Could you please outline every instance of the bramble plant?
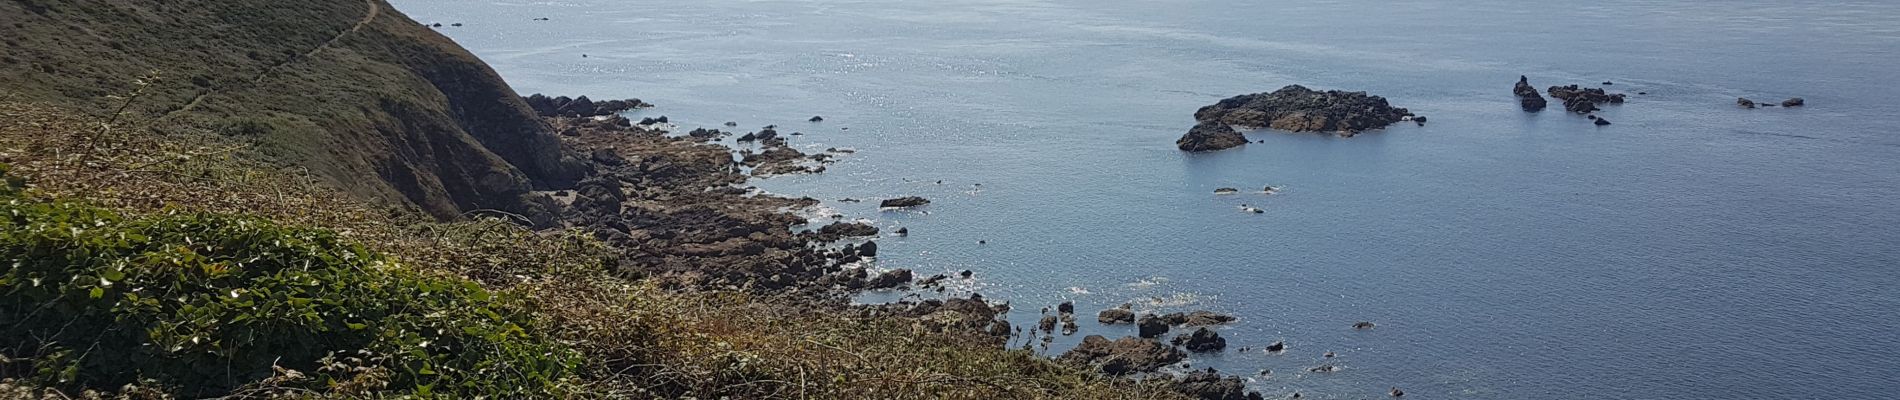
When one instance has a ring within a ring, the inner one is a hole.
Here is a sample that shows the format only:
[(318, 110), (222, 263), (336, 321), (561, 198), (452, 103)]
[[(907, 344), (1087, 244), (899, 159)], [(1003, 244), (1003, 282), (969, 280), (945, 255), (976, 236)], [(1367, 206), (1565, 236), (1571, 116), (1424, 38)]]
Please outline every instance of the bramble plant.
[(515, 296), (493, 293), (468, 280), (422, 274), (325, 231), (282, 226), (257, 218), (211, 214), (171, 213), (134, 218), (78, 203), (37, 198), (14, 178), (0, 186), (0, 277), (0, 375), (64, 389), (118, 389), (126, 385), (158, 385), (184, 396), (222, 395), (242, 388), (289, 393), (365, 396), (400, 395), (513, 398), (562, 396), (579, 361), (573, 352), (540, 332)]

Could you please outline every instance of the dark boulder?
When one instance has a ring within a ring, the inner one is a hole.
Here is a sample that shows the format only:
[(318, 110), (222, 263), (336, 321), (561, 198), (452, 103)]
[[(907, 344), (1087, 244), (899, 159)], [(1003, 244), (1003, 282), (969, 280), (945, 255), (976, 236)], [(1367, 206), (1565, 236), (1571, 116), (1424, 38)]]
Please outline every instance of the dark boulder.
[(912, 281), (913, 277), (912, 271), (907, 269), (894, 269), (880, 274), (866, 283), (864, 288), (871, 289), (884, 289), (893, 288), (904, 285)]
[(1752, 109), (1757, 107), (1756, 103), (1750, 99), (1744, 98), (1737, 98), (1736, 103), (1739, 107), (1747, 109)]
[(1244, 145), (1248, 142), (1245, 136), (1225, 123), (1217, 122), (1201, 122), (1177, 140), (1177, 146), (1180, 150), (1194, 152), (1223, 150)]
[(1359, 330), (1371, 329), (1376, 326), (1374, 323), (1366, 321), (1362, 321), (1356, 323), (1352, 325), (1353, 328)]
[(821, 116), (814, 116), (807, 120), (810, 122), (820, 122), (824, 120), (825, 119)]
[(598, 149), (593, 152), (590, 157), (591, 161), (607, 166), (619, 166), (624, 165), (628, 162), (616, 152), (610, 149)]
[(1795, 97), (1784, 101), (1779, 104), (1784, 107), (1797, 107), (1805, 105), (1805, 100), (1800, 97)]
[(1384, 97), (1368, 95), (1364, 92), (1332, 91), (1318, 91), (1297, 85), (1290, 85), (1270, 93), (1260, 93), (1236, 96), (1202, 108), (1195, 113), (1196, 120), (1202, 123), (1218, 123), (1237, 126), (1262, 127), (1295, 132), (1331, 132), (1346, 136), (1363, 131), (1382, 128), (1412, 115), (1408, 110), (1391, 106)]
[(1044, 332), (1049, 332), (1053, 333), (1055, 330), (1059, 321), (1059, 318), (1053, 315), (1044, 315), (1039, 321), (1038, 328)]
[(829, 235), (848, 236), (873, 236), (879, 234), (879, 229), (874, 226), (868, 224), (853, 222), (836, 222), (825, 226), (820, 229), (820, 233)]
[(898, 208), (922, 206), (931, 202), (927, 199), (915, 196), (908, 196), (892, 199), (887, 199), (880, 202), (880, 207), (889, 208)]
[(876, 257), (878, 250), (878, 244), (874, 241), (868, 241), (857, 247), (856, 255), (863, 257)]
[(1604, 118), (1599, 117), (1594, 119), (1594, 124), (1598, 126), (1606, 126), (1612, 124)]
[(1065, 301), (1057, 305), (1057, 311), (1061, 314), (1072, 314), (1074, 311), (1074, 305), (1072, 301)]
[(1090, 366), (1110, 375), (1123, 375), (1141, 372), (1153, 372), (1164, 366), (1177, 363), (1185, 359), (1186, 354), (1179, 350), (1161, 343), (1157, 340), (1127, 337), (1111, 341), (1100, 335), (1091, 335), (1086, 337), (1073, 349), (1060, 356), (1058, 360), (1071, 363)]
[(1181, 346), (1192, 352), (1217, 352), (1223, 350), (1226, 346), (1226, 339), (1219, 336), (1217, 333), (1204, 327), (1196, 330), (1190, 334), (1175, 337), (1172, 342), (1174, 345)]
[(1264, 347), (1263, 346), (1263, 350), (1269, 352), (1280, 352), (1286, 350), (1287, 346), (1283, 341), (1277, 341)]
[(1170, 324), (1164, 320), (1156, 317), (1151, 314), (1147, 314), (1140, 317), (1137, 322), (1138, 331), (1138, 335), (1143, 338), (1156, 338), (1168, 332)]

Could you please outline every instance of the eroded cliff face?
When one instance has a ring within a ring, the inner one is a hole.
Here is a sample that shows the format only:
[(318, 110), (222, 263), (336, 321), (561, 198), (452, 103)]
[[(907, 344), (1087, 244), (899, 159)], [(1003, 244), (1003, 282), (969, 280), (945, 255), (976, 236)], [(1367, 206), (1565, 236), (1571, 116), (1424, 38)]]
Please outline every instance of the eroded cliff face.
[[(560, 142), (493, 70), (458, 45), (379, 0), (322, 0), (291, 2), (262, 0), (18, 0), (0, 3), (0, 35), (7, 43), (0, 51), (0, 84), (14, 100), (42, 102), (88, 110), (137, 134), (200, 135), (247, 145), (246, 153), (290, 167), (300, 168), (356, 195), (417, 208), (442, 219), (478, 210), (497, 210), (526, 215), (545, 214), (548, 203), (533, 189), (568, 187), (586, 175), (586, 163), (562, 149)], [(134, 95), (124, 113), (116, 110)]]

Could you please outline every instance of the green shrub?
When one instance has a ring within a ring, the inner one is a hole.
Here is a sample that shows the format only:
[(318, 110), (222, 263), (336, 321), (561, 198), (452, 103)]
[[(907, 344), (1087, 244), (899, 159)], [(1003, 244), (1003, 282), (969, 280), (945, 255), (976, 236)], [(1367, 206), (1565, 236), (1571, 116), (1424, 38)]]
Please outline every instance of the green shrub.
[(577, 362), (572, 352), (533, 328), (518, 299), (492, 293), (467, 280), (422, 275), (324, 231), (286, 227), (249, 217), (181, 213), (133, 219), (77, 203), (34, 199), (10, 181), (0, 189), (0, 313), (0, 376), (65, 389), (115, 389), (128, 384), (161, 385), (189, 397), (216, 395), (263, 382), (275, 388), (349, 395), (403, 395), (518, 398), (559, 396)]

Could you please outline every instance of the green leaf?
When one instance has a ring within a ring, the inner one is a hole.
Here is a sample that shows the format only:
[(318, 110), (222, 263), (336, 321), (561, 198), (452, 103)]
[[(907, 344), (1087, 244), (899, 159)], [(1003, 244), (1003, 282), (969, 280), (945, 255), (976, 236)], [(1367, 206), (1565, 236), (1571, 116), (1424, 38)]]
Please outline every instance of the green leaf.
[(95, 299), (102, 298), (104, 294), (103, 288), (95, 287), (90, 290), (90, 297)]

